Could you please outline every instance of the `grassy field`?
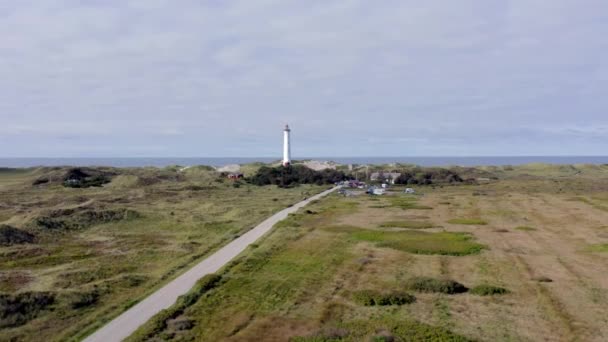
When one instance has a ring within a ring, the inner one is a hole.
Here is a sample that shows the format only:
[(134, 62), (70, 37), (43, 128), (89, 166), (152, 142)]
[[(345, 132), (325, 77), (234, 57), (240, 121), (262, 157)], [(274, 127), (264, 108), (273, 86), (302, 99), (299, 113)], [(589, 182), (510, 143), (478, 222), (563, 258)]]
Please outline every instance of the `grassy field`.
[(273, 231), (218, 274), (214, 286), (198, 287), (175, 308), (151, 321), (132, 336), (131, 342), (153, 339), (184, 341), (461, 341), (516, 341), (561, 340), (604, 341), (608, 339), (608, 278), (604, 275), (608, 264), (608, 213), (604, 208), (608, 198), (608, 168), (604, 166), (559, 167), (531, 165), (523, 167), (479, 169), (496, 176), (491, 181), (455, 186), (417, 186), (417, 196), (408, 196), (395, 191), (381, 197), (332, 195), (311, 205), (277, 225)]
[(193, 168), (180, 172), (177, 168), (121, 170), (106, 186), (93, 188), (68, 188), (52, 179), (65, 170), (48, 168), (25, 170), (0, 169), (0, 340), (37, 340), (41, 336), (50, 341), (78, 340), (103, 324), (216, 249), (243, 233), (275, 212), (324, 189), (316, 186), (304, 186), (288, 189), (279, 189), (273, 186), (260, 187), (228, 181), (206, 168)]

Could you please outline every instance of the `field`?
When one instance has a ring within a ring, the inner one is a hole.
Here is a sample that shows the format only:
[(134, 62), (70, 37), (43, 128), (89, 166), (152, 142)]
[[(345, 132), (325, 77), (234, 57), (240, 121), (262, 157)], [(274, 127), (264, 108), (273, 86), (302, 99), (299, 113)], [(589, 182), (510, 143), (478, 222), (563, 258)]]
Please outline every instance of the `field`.
[(417, 186), (417, 195), (404, 195), (399, 187), (382, 197), (332, 195), (311, 205), (277, 225), (273, 231), (218, 274), (211, 283), (208, 278), (173, 309), (150, 321), (132, 336), (129, 340), (224, 341), (406, 341), (423, 340), (446, 341), (559, 341), (563, 340), (604, 341), (608, 339), (608, 248), (608, 166), (559, 166), (528, 165), (523, 167), (478, 169), (497, 176), (490, 181), (451, 186)]
[(273, 186), (260, 187), (227, 180), (207, 168), (201, 167), (181, 171), (177, 168), (106, 170), (115, 174), (110, 182), (102, 187), (76, 188), (65, 187), (56, 179), (67, 170), (60, 168), (18, 170), (0, 169), (0, 340), (36, 341), (42, 336), (51, 341), (79, 340), (215, 250), (254, 226), (273, 213), (324, 189), (317, 186), (304, 186), (288, 189), (279, 189)]

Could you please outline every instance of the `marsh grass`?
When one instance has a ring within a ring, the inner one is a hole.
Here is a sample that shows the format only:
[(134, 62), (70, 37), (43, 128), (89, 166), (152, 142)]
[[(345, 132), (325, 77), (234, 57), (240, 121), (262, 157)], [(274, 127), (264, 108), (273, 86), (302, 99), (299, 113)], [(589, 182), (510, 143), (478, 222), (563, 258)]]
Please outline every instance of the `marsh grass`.
[(485, 221), (479, 218), (456, 218), (448, 221), (448, 223), (452, 224), (467, 225), (485, 225), (489, 224)]

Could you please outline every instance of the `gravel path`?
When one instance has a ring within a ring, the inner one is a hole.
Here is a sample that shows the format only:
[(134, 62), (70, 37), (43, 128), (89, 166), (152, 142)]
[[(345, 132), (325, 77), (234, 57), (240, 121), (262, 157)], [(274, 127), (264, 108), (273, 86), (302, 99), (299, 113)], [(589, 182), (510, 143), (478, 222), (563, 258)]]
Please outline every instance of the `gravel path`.
[(278, 222), (286, 218), (288, 214), (292, 213), (305, 206), (311, 201), (321, 198), (338, 189), (338, 187), (334, 187), (275, 214), (261, 223), (257, 226), (225, 246), (195, 266), (116, 318), (83, 341), (90, 342), (106, 342), (121, 341), (129, 336), (139, 327), (160, 311), (169, 307), (174, 304), (179, 296), (185, 294), (195, 285), (196, 281), (206, 275), (217, 271), (242, 252), (251, 244), (268, 232)]

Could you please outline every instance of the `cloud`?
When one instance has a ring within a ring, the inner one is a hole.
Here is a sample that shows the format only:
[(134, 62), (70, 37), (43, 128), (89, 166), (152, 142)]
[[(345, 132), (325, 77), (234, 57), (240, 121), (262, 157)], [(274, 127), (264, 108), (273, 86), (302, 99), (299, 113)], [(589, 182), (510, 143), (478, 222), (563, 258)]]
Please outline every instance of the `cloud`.
[[(385, 1), (373, 4), (362, 0), (289, 2), (275, 0), (249, 1), (142, 0), (91, 2), (62, 0), (5, 2), (0, 9), (0, 156), (40, 155), (38, 146), (46, 146), (44, 153), (55, 157), (65, 154), (65, 140), (82, 146), (82, 156), (164, 155), (169, 156), (280, 155), (281, 126), (288, 121), (294, 129), (295, 156), (376, 154), (391, 155), (502, 154), (563, 154), (562, 138), (576, 134), (577, 144), (568, 149), (569, 154), (605, 153), (608, 142), (600, 138), (607, 123), (608, 100), (602, 95), (608, 84), (608, 46), (603, 39), (608, 31), (608, 3), (601, 0), (574, 1), (568, 0), (446, 1)], [(8, 138), (15, 143), (10, 149), (3, 148)]]

